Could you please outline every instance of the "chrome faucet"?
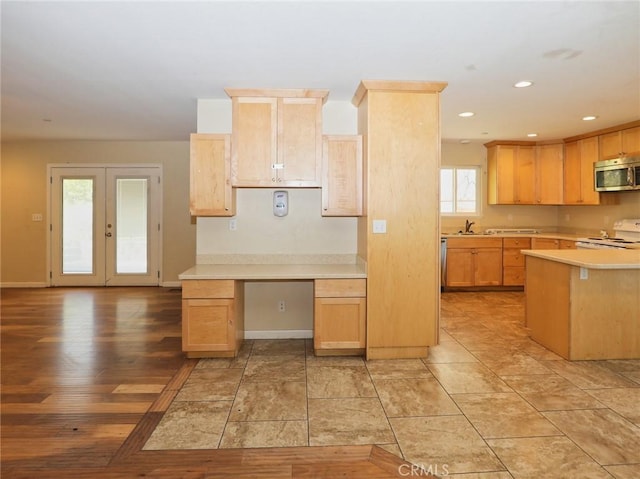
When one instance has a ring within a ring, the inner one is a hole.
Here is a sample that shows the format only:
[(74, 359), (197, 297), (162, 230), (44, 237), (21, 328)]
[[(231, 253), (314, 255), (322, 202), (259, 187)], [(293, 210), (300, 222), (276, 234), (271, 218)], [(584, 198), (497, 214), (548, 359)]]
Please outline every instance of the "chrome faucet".
[(476, 223), (474, 222), (469, 222), (469, 220), (466, 220), (465, 225), (465, 231), (464, 231), (466, 234), (471, 233), (471, 227)]

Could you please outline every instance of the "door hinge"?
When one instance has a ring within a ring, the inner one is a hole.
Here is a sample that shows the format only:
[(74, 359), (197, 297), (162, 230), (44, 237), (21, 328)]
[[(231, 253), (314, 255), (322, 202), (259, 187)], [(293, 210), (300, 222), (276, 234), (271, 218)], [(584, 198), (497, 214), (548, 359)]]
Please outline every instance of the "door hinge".
[(52, 279), (52, 273), (50, 270), (49, 274), (49, 278)]
[(50, 224), (50, 231), (51, 233), (53, 229), (52, 228), (52, 224)]
[(50, 177), (50, 184), (54, 183), (53, 182), (53, 179), (51, 175)]
[(157, 230), (160, 231), (160, 224), (157, 225)]
[(157, 278), (160, 279), (160, 272), (158, 269), (157, 274)]

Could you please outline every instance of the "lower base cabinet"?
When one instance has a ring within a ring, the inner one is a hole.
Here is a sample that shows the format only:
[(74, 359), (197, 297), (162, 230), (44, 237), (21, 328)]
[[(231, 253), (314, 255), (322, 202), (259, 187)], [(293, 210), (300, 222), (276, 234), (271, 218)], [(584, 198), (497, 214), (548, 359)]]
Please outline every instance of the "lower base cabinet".
[(236, 357), (244, 338), (243, 306), (244, 302), (244, 285), (243, 281), (225, 280), (185, 280), (182, 284), (182, 348), (188, 357)]
[(503, 268), (502, 261), (502, 238), (449, 238), (447, 248), (446, 281), (446, 287), (453, 287), (498, 286), (502, 285)]
[(345, 279), (329, 280), (319, 279), (314, 281), (314, 350), (316, 355), (334, 355), (363, 354), (366, 346), (366, 279)]
[(531, 238), (503, 238), (503, 286), (524, 286), (525, 282), (525, 258), (521, 250), (531, 248)]

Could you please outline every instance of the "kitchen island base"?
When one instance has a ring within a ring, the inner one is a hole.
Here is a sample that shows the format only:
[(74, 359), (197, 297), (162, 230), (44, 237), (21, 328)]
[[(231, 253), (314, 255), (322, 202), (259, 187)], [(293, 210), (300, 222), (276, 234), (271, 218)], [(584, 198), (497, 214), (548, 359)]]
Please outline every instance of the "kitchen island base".
[[(573, 360), (640, 359), (640, 321), (638, 315), (640, 308), (640, 270), (636, 268), (590, 268), (557, 260), (526, 256), (526, 325), (530, 330), (532, 339), (566, 359)], [(577, 252), (570, 252), (575, 256)]]

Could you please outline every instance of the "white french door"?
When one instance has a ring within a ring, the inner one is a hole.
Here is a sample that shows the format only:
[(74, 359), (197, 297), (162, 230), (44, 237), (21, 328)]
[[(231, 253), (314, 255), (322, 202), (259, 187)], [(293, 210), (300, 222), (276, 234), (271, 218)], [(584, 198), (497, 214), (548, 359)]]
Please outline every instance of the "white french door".
[(51, 229), (50, 279), (52, 286), (130, 286), (159, 284), (161, 196), (160, 181), (160, 167), (82, 166), (50, 166), (50, 219)]

